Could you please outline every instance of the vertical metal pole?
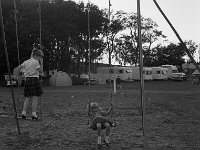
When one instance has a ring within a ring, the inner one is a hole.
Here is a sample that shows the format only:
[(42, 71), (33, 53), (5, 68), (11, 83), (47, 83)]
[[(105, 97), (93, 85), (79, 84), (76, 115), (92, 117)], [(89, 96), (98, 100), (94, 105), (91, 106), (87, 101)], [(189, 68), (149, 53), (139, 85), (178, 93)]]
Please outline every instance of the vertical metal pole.
[(139, 54), (139, 58), (140, 74), (140, 95), (141, 99), (142, 115), (142, 126), (143, 130), (144, 144), (145, 149), (146, 147), (146, 137), (145, 122), (145, 107), (144, 92), (144, 85), (143, 70), (143, 59), (142, 44), (141, 29), (141, 21), (140, 6), (140, 0), (137, 0), (137, 7), (138, 29), (138, 42)]
[[(91, 73), (90, 68), (90, 48), (91, 50), (90, 45), (90, 1), (88, 0), (88, 5), (87, 3), (88, 7), (88, 54), (89, 68), (88, 67), (89, 76), (89, 87), (91, 83), (90, 82), (91, 82), (90, 75), (90, 71)], [(91, 102), (89, 97), (88, 104), (88, 113), (89, 111), (88, 116), (88, 125), (90, 125), (90, 115), (89, 117), (90, 113), (90, 106)]]
[(15, 19), (15, 23), (16, 31), (15, 29), (16, 35), (16, 39), (17, 39), (16, 43), (17, 47), (18, 61), (18, 65), (20, 65), (20, 59), (19, 46), (19, 42), (18, 33), (18, 29), (17, 16), (18, 11), (17, 10), (16, 5), (16, 1), (14, 0), (14, 9)]
[[(42, 29), (41, 14), (41, 0), (39, 0), (39, 11), (38, 9), (39, 13), (39, 38), (40, 50), (42, 50)], [(39, 98), (39, 110), (40, 108), (39, 112), (40, 110), (41, 119), (42, 121), (42, 108), (41, 95)], [(42, 73), (40, 79), (41, 81), (41, 85), (42, 83)]]
[(13, 104), (15, 112), (15, 116), (18, 132), (18, 134), (22, 134), (20, 132), (19, 124), (17, 116), (17, 111), (14, 97), (14, 93), (13, 88), (11, 76), (10, 67), (8, 53), (6, 43), (5, 33), (3, 21), (2, 8), (1, 4), (1, 0), (0, 1), (0, 11), (1, 23), (2, 35), (4, 47), (6, 58), (6, 62), (9, 75), (10, 84), (11, 88), (11, 92), (13, 101)]
[(90, 41), (90, 4), (89, 0), (88, 1), (88, 50), (89, 52), (88, 57), (89, 61), (88, 59), (89, 63), (89, 71), (88, 69), (89, 73), (89, 86), (91, 81), (90, 74), (91, 76), (91, 69), (90, 71), (91, 63), (90, 65), (91, 61), (91, 56), (90, 58), (91, 53), (90, 50), (91, 52)]
[(39, 0), (39, 40), (40, 46), (40, 50), (42, 50), (42, 29), (41, 16), (41, 0)]
[[(18, 11), (16, 6), (16, 2), (17, 1), (13, 0), (14, 4), (14, 8), (15, 22), (15, 26), (16, 40), (17, 51), (18, 61), (18, 67), (20, 64), (20, 58), (19, 45), (18, 30), (18, 28), (17, 15)], [(20, 79), (18, 78), (21, 76), (17, 75), (17, 83), (18, 81), (17, 85), (18, 84), (17, 88), (18, 86), (17, 91), (17, 101), (18, 105), (17, 110), (18, 108), (18, 114), (20, 114), (20, 109), (19, 104), (20, 106), (19, 99), (19, 85), (20, 87), (19, 83)]]
[(110, 43), (109, 44), (110, 40), (109, 36), (110, 30), (110, 9), (111, 5), (110, 0), (109, 1), (109, 15), (108, 13), (109, 21), (108, 26), (107, 37), (107, 41), (109, 53), (109, 66), (110, 70), (109, 68), (110, 72), (109, 70), (110, 76), (110, 89), (112, 92), (112, 89), (111, 84), (112, 86), (111, 79), (111, 56)]

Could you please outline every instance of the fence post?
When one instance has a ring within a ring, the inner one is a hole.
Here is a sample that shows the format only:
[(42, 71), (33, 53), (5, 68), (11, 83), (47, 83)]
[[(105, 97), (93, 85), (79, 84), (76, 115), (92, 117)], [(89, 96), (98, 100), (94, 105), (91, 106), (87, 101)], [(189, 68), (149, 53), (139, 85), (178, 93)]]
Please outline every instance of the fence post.
[(116, 94), (116, 79), (113, 79), (114, 89), (114, 94)]

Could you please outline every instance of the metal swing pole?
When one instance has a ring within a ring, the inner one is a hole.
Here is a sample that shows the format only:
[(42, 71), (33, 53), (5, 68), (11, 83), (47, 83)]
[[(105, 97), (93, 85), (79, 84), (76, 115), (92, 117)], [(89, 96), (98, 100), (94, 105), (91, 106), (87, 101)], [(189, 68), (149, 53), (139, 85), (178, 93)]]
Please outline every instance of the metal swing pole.
[(42, 48), (42, 29), (41, 16), (41, 0), (39, 0), (39, 28), (40, 34), (39, 32), (39, 37), (40, 51)]
[[(88, 18), (87, 19), (88, 27), (87, 25), (88, 29), (88, 55), (89, 67), (88, 65), (89, 69), (88, 67), (89, 77), (89, 87), (91, 84), (91, 75), (90, 77), (91, 73), (90, 75), (91, 69), (90, 71), (91, 63), (90, 65), (91, 61), (91, 56), (90, 58), (91, 52), (91, 45), (90, 41), (91, 43), (90, 38), (90, 1), (88, 0), (87, 7), (87, 11), (88, 17), (87, 15)], [(90, 114), (89, 116), (90, 112), (90, 107), (91, 103), (90, 98), (89, 96), (88, 103), (88, 108), (87, 108), (89, 113), (87, 114), (88, 116), (88, 118), (87, 122), (89, 126), (91, 125), (90, 118)], [(88, 135), (88, 129), (87, 131), (87, 137)]]
[(90, 70), (91, 64), (91, 55), (90, 57), (91, 53), (90, 39), (90, 1), (88, 0), (88, 52), (89, 52), (88, 56), (89, 66), (88, 70), (89, 74), (89, 86), (91, 83), (91, 68)]
[[(90, 85), (90, 71), (91, 73), (90, 66), (91, 68), (90, 63), (90, 53), (91, 55), (90, 50), (91, 50), (90, 43), (90, 1), (88, 0), (87, 7), (88, 19), (87, 17), (88, 21), (87, 19), (88, 23), (88, 53), (89, 51), (88, 56), (89, 66), (88, 70), (89, 74), (89, 87)], [(88, 108), (90, 113), (90, 106), (91, 102), (89, 97), (88, 104)], [(88, 125), (89, 123), (89, 117), (88, 119)]]
[(2, 35), (4, 47), (6, 58), (6, 62), (9, 75), (10, 84), (11, 88), (11, 92), (13, 101), (13, 104), (15, 112), (15, 117), (17, 126), (18, 134), (21, 134), (18, 120), (17, 115), (17, 111), (14, 97), (14, 93), (13, 88), (11, 76), (10, 67), (9, 59), (8, 54), (6, 41), (5, 34), (3, 19), (2, 10), (1, 0), (0, 1), (0, 11), (1, 23)]
[[(110, 72), (109, 70), (110, 75), (109, 73), (110, 77), (110, 106), (112, 104), (113, 106), (112, 102), (113, 104), (113, 95), (112, 90), (111, 75), (111, 67), (112, 69), (111, 64), (111, 50), (109, 40), (110, 40), (109, 36), (110, 28), (110, 19), (111, 21), (110, 17), (111, 7), (112, 6), (110, 0), (109, 1), (109, 12), (108, 16), (109, 20), (108, 27), (107, 37), (107, 41), (109, 53), (109, 68)], [(113, 112), (114, 112), (112, 109), (111, 118), (110, 118), (113, 122)], [(113, 81), (113, 85), (116, 86), (116, 84), (114, 84), (115, 80), (114, 82), (115, 78)]]
[[(40, 50), (42, 50), (42, 29), (41, 16), (41, 0), (39, 0), (39, 10), (38, 8), (39, 14), (39, 38)], [(41, 121), (42, 119), (42, 108), (41, 99), (41, 95), (39, 98), (39, 105), (40, 109)], [(42, 80), (42, 73), (41, 76), (40, 80)]]
[(145, 149), (147, 145), (146, 136), (145, 120), (145, 107), (144, 92), (144, 85), (143, 70), (143, 59), (142, 44), (141, 28), (141, 20), (140, 5), (140, 0), (137, 0), (137, 7), (138, 29), (138, 42), (139, 54), (139, 58), (140, 74), (140, 95), (141, 99), (142, 115), (142, 125), (143, 131), (144, 143), (144, 147)]
[(110, 0), (109, 1), (109, 7), (108, 18), (109, 20), (107, 32), (107, 43), (109, 54), (109, 66), (110, 70), (109, 68), (110, 72), (109, 70), (110, 76), (110, 89), (112, 94), (112, 89), (111, 91), (112, 87), (111, 84), (112, 86), (111, 79), (111, 54), (110, 45), (109, 41), (110, 43), (109, 39), (110, 40), (109, 36), (110, 26), (110, 9), (111, 5)]
[(15, 29), (16, 35), (16, 41), (17, 51), (18, 61), (19, 66), (20, 64), (20, 58), (19, 45), (19, 41), (18, 32), (18, 28), (17, 15), (18, 11), (16, 6), (16, 2), (17, 1), (13, 0), (14, 4), (14, 9), (15, 21), (15, 25), (16, 31)]
[[(110, 7), (112, 6), (110, 0), (109, 1), (109, 15), (108, 13), (109, 17), (108, 15), (109, 19), (108, 30), (107, 34), (108, 32), (107, 37), (107, 41), (109, 52), (109, 66), (110, 70), (109, 68), (110, 72), (109, 70), (110, 76), (110, 92), (111, 90), (110, 95), (110, 106), (113, 102), (113, 97), (112, 90), (111, 75), (111, 50), (109, 40), (110, 40), (109, 36), (110, 26), (110, 19), (111, 21), (110, 16), (110, 11), (111, 11)], [(113, 112), (112, 110), (111, 117), (111, 121), (113, 117)], [(117, 85), (115, 84), (114, 83), (115, 81), (113, 79), (113, 84), (115, 86)]]
[[(20, 64), (20, 59), (19, 44), (18, 29), (17, 15), (18, 11), (16, 6), (16, 2), (17, 1), (13, 0), (14, 5), (14, 9), (15, 21), (15, 27), (16, 39), (17, 53), (18, 63), (18, 67)], [(18, 110), (18, 114), (20, 114), (20, 111), (19, 104), (20, 106), (19, 101), (19, 85), (20, 87), (19, 82), (19, 74), (17, 74), (18, 87), (17, 88), (17, 98), (18, 108), (17, 106)]]

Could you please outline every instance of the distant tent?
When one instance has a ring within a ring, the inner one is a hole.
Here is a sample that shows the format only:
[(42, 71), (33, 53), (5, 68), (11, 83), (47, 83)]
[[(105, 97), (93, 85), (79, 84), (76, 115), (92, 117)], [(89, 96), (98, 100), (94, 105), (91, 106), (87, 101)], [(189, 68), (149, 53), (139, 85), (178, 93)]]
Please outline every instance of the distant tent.
[(60, 71), (57, 72), (50, 77), (50, 85), (53, 86), (72, 86), (72, 82), (71, 78), (67, 73)]

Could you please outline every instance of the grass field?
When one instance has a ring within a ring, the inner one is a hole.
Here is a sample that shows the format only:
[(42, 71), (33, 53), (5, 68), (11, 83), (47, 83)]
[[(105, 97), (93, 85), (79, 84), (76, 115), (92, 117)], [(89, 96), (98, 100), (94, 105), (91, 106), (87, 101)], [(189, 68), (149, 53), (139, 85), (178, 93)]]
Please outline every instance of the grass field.
[[(199, 85), (193, 85), (190, 81), (184, 82), (162, 81), (153, 81), (149, 82), (145, 82), (145, 121), (146, 141), (143, 137), (140, 92), (140, 82), (123, 83), (121, 90), (111, 96), (110, 93), (111, 89), (109, 85), (74, 86), (70, 87), (44, 87), (44, 94), (41, 98), (42, 110), (42, 121), (35, 122), (19, 120), (21, 135), (17, 134), (16, 121), (11, 117), (14, 116), (12, 98), (10, 88), (0, 87), (0, 111), (1, 115), (6, 115), (10, 117), (0, 117), (0, 149), (3, 150), (87, 150), (93, 150), (97, 149), (97, 137), (96, 132), (88, 128), (87, 123), (86, 106), (89, 101), (96, 101), (104, 108), (109, 107), (109, 103), (112, 101), (114, 105), (114, 111), (110, 119), (118, 123), (117, 127), (112, 128), (111, 137), (111, 149), (116, 150), (144, 150), (144, 140), (147, 143), (145, 147), (149, 150), (200, 150), (200, 100), (199, 102), (200, 93)], [(19, 103), (16, 101), (16, 105), (21, 108), (24, 100), (22, 88), (18, 91), (14, 88), (15, 98), (19, 92)], [(102, 149), (107, 149), (104, 145)]]

